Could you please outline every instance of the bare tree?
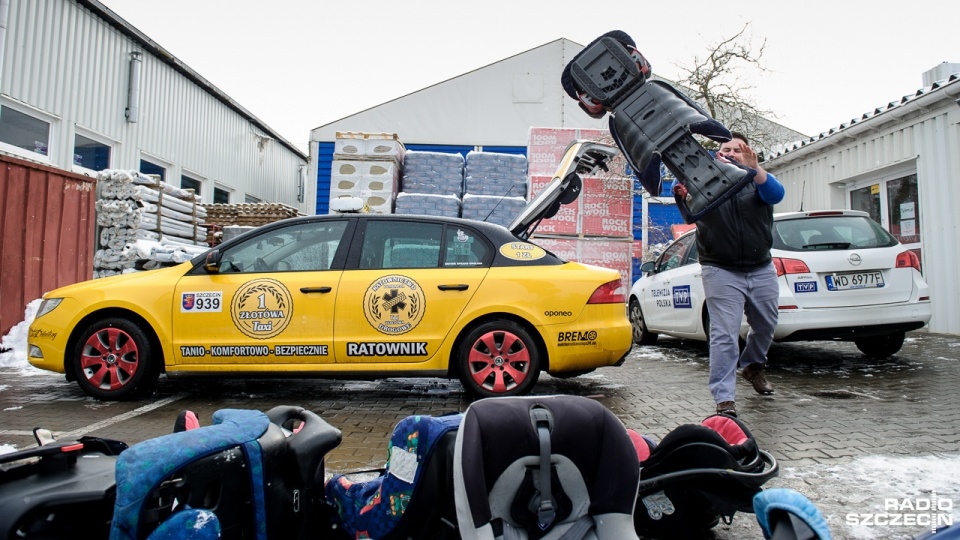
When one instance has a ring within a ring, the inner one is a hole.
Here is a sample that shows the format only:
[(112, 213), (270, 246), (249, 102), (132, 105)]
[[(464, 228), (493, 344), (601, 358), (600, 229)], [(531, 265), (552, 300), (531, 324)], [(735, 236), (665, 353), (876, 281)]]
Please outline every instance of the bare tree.
[[(767, 39), (763, 39), (758, 43), (747, 33), (750, 23), (746, 23), (741, 30), (731, 37), (708, 47), (708, 53), (705, 57), (695, 56), (691, 65), (676, 65), (681, 71), (680, 84), (692, 99), (700, 103), (711, 116), (721, 122), (732, 131), (740, 132), (750, 139), (752, 145), (762, 154), (777, 144), (794, 140), (797, 133), (769, 120), (776, 117), (773, 112), (759, 107), (750, 92), (755, 88), (744, 80), (743, 74), (744, 70), (754, 70), (762, 73), (768, 71), (763, 62)], [(717, 147), (713, 141), (702, 141), (706, 147)]]

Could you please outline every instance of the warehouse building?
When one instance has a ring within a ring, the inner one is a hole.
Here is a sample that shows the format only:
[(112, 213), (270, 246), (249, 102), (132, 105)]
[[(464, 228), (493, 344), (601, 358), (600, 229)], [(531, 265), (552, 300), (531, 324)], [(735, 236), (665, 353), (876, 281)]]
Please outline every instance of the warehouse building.
[(956, 241), (960, 225), (960, 81), (960, 63), (942, 63), (924, 74), (920, 90), (877, 108), (819, 135), (791, 145), (763, 164), (765, 168), (776, 175), (786, 187), (786, 196), (776, 211), (814, 210), (838, 208), (864, 210), (907, 247), (920, 255), (924, 275), (930, 287), (933, 314), (929, 330), (960, 335), (960, 282), (957, 278), (960, 256)]
[(0, 152), (74, 173), (91, 176), (104, 169), (127, 169), (160, 176), (167, 183), (196, 190), (204, 203), (276, 202), (295, 207), (304, 213), (313, 213), (313, 201), (305, 199), (307, 156), (239, 104), (97, 0), (0, 1), (0, 17), (7, 23), (0, 38), (2, 73), (0, 84)]

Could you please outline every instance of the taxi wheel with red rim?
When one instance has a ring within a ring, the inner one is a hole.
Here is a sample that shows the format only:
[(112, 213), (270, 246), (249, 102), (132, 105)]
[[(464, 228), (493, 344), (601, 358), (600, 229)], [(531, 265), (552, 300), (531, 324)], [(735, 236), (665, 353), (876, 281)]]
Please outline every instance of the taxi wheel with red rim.
[(523, 395), (529, 392), (535, 384), (539, 376), (540, 366), (540, 354), (536, 343), (527, 331), (517, 323), (507, 320), (499, 320), (483, 324), (470, 331), (462, 342), (459, 352), (460, 378), (467, 392), (478, 397), (491, 397)]
[(158, 371), (152, 364), (152, 349), (149, 339), (139, 326), (125, 319), (119, 318), (109, 318), (91, 323), (81, 335), (74, 353), (73, 364), (78, 384), (84, 392), (99, 399), (108, 400), (117, 400), (135, 397), (147, 392), (153, 386), (158, 376)]

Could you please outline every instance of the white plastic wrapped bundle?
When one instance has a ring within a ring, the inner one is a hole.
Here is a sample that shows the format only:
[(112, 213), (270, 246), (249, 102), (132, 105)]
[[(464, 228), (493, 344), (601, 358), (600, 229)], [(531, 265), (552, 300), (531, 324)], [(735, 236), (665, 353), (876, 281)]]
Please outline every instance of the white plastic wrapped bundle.
[(124, 256), (128, 256), (132, 255), (139, 259), (143, 259), (161, 262), (167, 262), (180, 263), (185, 262), (202, 253), (207, 250), (205, 248), (194, 246), (164, 244), (160, 242), (141, 239), (127, 245), (123, 251)]
[(121, 227), (138, 228), (143, 213), (134, 200), (101, 200), (96, 201), (97, 221), (98, 225), (106, 227)]

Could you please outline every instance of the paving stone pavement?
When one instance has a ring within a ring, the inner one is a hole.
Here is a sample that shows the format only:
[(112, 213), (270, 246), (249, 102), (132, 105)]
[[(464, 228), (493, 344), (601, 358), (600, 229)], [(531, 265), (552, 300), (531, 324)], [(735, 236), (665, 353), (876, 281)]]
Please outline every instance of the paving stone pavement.
[[(850, 343), (829, 342), (777, 344), (771, 349), (768, 377), (778, 390), (773, 396), (759, 396), (741, 379), (737, 391), (739, 413), (762, 447), (778, 459), (782, 472), (765, 487), (791, 487), (810, 497), (826, 516), (835, 538), (899, 538), (924, 531), (922, 527), (864, 525), (851, 522), (850, 514), (881, 512), (888, 499), (913, 500), (934, 494), (951, 502), (950, 520), (960, 511), (960, 471), (960, 337), (914, 331), (898, 355), (884, 360), (867, 359)], [(0, 369), (0, 445), (33, 446), (32, 429), (41, 425), (62, 439), (87, 434), (123, 440), (130, 444), (170, 432), (178, 410), (193, 409), (205, 425), (214, 411), (224, 408), (268, 409), (277, 405), (299, 405), (314, 411), (343, 432), (343, 443), (327, 457), (327, 474), (383, 466), (390, 431), (397, 422), (410, 414), (436, 414), (465, 410), (469, 403), (457, 381), (427, 378), (362, 381), (257, 379), (253, 380), (161, 380), (150, 398), (126, 402), (101, 402), (85, 396), (77, 386), (56, 375), (25, 369)], [(709, 369), (705, 344), (662, 338), (657, 346), (635, 347), (624, 365), (565, 380), (542, 376), (535, 394), (571, 394), (595, 398), (614, 412), (625, 425), (658, 440), (680, 424), (697, 423), (714, 410), (706, 383)], [(763, 538), (752, 515), (739, 513), (731, 525), (721, 524), (705, 537), (721, 539)], [(900, 474), (908, 479), (892, 485), (882, 479)], [(919, 464), (906, 460), (924, 458)]]

